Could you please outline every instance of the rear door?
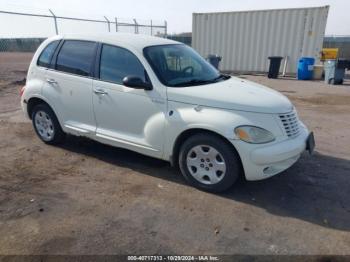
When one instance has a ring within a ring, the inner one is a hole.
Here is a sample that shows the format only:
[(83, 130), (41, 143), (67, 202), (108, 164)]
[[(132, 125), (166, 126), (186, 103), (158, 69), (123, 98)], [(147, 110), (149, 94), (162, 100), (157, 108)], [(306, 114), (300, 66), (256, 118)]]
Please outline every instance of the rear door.
[(92, 107), (92, 73), (96, 55), (97, 43), (88, 41), (72, 40), (65, 40), (53, 60), (53, 68), (48, 70), (46, 76), (46, 84), (43, 90), (44, 97), (48, 98), (59, 116), (64, 129), (69, 132), (76, 133), (88, 136), (93, 136), (96, 128), (95, 120)]

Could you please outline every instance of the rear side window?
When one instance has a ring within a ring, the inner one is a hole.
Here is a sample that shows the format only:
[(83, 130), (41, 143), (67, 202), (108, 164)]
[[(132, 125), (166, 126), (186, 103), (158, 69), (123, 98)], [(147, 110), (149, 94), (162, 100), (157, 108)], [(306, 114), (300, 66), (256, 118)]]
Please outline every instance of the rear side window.
[(121, 84), (124, 77), (129, 76), (136, 76), (140, 78), (144, 81), (146, 81), (146, 75), (144, 67), (135, 55), (126, 49), (108, 45), (103, 45), (101, 54), (100, 67), (100, 79), (106, 81)]
[(40, 55), (38, 60), (37, 63), (38, 66), (47, 67), (49, 67), (51, 60), (52, 57), (59, 43), (58, 39), (57, 41), (54, 41), (47, 45)]
[(90, 76), (93, 61), (94, 61), (96, 43), (92, 42), (84, 41), (69, 40), (65, 41), (57, 57), (56, 70), (66, 72), (83, 76)]

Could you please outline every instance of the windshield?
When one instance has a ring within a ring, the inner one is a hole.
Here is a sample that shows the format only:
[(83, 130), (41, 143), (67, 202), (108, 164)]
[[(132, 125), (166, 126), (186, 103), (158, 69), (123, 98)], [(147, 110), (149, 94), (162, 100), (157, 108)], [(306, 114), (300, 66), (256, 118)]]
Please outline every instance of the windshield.
[(163, 45), (146, 47), (144, 50), (144, 55), (152, 67), (160, 81), (167, 86), (172, 86), (176, 87), (206, 84), (227, 79), (228, 77), (220, 74), (218, 70), (217, 70), (191, 48), (182, 44), (176, 44), (172, 45)]

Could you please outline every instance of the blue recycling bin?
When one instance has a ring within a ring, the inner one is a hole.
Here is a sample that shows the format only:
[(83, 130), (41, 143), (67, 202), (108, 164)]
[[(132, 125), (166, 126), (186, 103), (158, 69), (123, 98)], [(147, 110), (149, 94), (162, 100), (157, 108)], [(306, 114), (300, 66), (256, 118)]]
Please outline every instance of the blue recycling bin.
[(313, 72), (313, 68), (315, 61), (315, 59), (311, 57), (302, 57), (299, 59), (297, 71), (297, 76), (298, 80), (308, 80), (312, 79)]

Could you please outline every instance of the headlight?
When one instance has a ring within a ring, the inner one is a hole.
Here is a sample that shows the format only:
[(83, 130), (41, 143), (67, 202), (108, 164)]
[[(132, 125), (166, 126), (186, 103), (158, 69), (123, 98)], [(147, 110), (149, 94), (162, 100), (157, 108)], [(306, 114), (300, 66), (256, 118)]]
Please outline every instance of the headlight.
[(243, 141), (256, 144), (265, 143), (271, 142), (275, 140), (275, 138), (272, 133), (262, 128), (257, 127), (253, 126), (240, 126), (236, 128), (235, 129), (235, 133), (237, 137)]

